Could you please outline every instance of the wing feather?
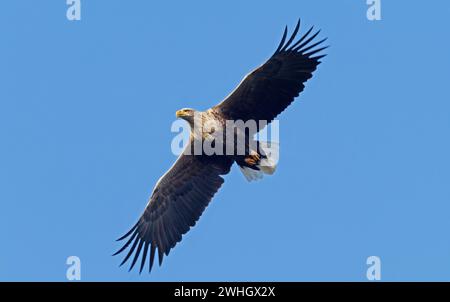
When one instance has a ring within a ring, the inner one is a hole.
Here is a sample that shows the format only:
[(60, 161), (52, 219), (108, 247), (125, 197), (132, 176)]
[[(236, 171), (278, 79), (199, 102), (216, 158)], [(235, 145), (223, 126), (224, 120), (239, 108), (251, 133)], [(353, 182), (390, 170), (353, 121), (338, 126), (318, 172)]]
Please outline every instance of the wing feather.
[(232, 120), (254, 120), (258, 121), (262, 120), (270, 122), (279, 114), (286, 109), (303, 90), (305, 86), (305, 82), (312, 77), (313, 73), (316, 69), (324, 55), (313, 56), (328, 47), (322, 47), (318, 48), (326, 39), (312, 43), (319, 34), (320, 30), (311, 35), (315, 27), (311, 27), (298, 41), (294, 42), (300, 29), (300, 20), (299, 20), (289, 40), (285, 43), (287, 36), (287, 27), (285, 30), (280, 44), (275, 52), (269, 60), (246, 76), (235, 90), (219, 104), (212, 109), (222, 114), (226, 118)]
[(134, 267), (141, 254), (141, 260), (139, 271), (141, 272), (145, 264), (146, 258), (150, 253), (149, 270), (150, 272), (154, 263), (154, 259), (157, 249), (159, 262), (161, 266), (164, 255), (168, 255), (173, 247), (181, 240), (183, 235), (194, 225), (224, 181), (222, 176), (228, 173), (233, 162), (229, 158), (222, 156), (194, 156), (182, 154), (168, 172), (159, 180), (141, 217), (136, 225), (119, 240), (129, 239), (114, 255), (120, 254), (131, 245), (121, 265), (128, 261), (133, 254), (130, 270)]

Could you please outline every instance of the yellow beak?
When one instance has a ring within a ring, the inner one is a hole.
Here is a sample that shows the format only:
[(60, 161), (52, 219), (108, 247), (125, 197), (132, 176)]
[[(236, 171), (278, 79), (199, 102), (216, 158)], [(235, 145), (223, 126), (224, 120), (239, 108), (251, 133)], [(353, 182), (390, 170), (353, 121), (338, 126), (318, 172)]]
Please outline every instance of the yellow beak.
[(178, 110), (177, 112), (176, 110), (176, 117), (179, 118), (185, 115), (182, 113), (185, 113), (181, 110)]

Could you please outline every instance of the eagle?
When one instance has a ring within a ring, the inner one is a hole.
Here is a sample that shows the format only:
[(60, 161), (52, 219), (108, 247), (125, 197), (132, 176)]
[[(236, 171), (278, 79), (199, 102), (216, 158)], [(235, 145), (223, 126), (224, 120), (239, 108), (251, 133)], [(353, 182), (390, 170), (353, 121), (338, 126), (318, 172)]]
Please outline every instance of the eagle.
[[(164, 256), (168, 256), (171, 250), (196, 223), (212, 199), (224, 182), (224, 177), (235, 163), (239, 166), (248, 181), (258, 179), (265, 174), (274, 174), (276, 162), (271, 155), (277, 145), (256, 140), (254, 136), (288, 107), (305, 87), (306, 81), (310, 79), (313, 73), (326, 55), (321, 52), (328, 47), (322, 44), (326, 39), (315, 41), (321, 30), (314, 31), (314, 26), (298, 39), (301, 21), (299, 20), (288, 40), (288, 27), (286, 26), (280, 43), (271, 57), (263, 64), (245, 76), (239, 85), (219, 104), (203, 112), (187, 108), (176, 111), (176, 117), (187, 121), (190, 127), (190, 138), (184, 150), (173, 165), (156, 183), (143, 213), (135, 225), (117, 241), (126, 240), (124, 244), (114, 255), (127, 251), (120, 267), (131, 258), (131, 271), (141, 255), (139, 274), (143, 269), (149, 257), (149, 273), (152, 269), (157, 250), (160, 267)], [(220, 151), (231, 149), (233, 152), (216, 152), (207, 155), (204, 149), (197, 153), (194, 146), (210, 141), (212, 147)], [(250, 121), (265, 121), (265, 124), (258, 123), (253, 127), (244, 128), (236, 126), (226, 127), (228, 121), (241, 121), (245, 124)], [(237, 142), (242, 142), (241, 152), (237, 152)]]

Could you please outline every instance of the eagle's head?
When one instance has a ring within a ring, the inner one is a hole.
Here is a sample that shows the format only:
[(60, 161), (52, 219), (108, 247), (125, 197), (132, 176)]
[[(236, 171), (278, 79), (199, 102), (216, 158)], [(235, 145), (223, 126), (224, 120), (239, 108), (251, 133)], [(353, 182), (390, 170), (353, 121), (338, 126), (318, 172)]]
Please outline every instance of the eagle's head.
[(184, 108), (177, 111), (176, 112), (176, 117), (179, 118), (186, 120), (189, 124), (193, 125), (194, 121), (194, 117), (196, 112), (194, 109), (186, 108)]

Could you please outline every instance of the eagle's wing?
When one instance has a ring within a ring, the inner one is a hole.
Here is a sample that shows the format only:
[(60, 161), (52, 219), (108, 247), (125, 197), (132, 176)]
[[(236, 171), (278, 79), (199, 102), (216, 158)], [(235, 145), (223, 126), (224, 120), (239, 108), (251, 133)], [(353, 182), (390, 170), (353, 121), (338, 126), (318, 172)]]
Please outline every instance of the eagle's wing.
[(149, 271), (152, 267), (156, 249), (158, 249), (159, 262), (161, 266), (164, 254), (168, 255), (170, 250), (197, 221), (206, 207), (225, 180), (220, 176), (228, 173), (233, 162), (226, 157), (186, 155), (182, 154), (171, 168), (157, 183), (143, 214), (133, 228), (126, 234), (117, 240), (129, 239), (115, 255), (119, 254), (131, 245), (129, 250), (121, 265), (125, 263), (134, 252), (130, 270), (132, 270), (142, 251), (140, 273), (145, 264), (148, 253), (150, 254)]
[(312, 42), (319, 35), (319, 31), (311, 35), (313, 28), (309, 29), (298, 41), (294, 41), (300, 28), (300, 19), (289, 40), (286, 43), (287, 33), (287, 26), (285, 29), (283, 37), (279, 46), (275, 52), (269, 60), (246, 76), (235, 90), (219, 104), (212, 108), (228, 119), (233, 120), (241, 120), (245, 121), (252, 120), (258, 121), (263, 120), (270, 122), (288, 106), (289, 106), (304, 88), (305, 82), (312, 77), (312, 74), (320, 63), (320, 59), (326, 55), (316, 55), (327, 47), (316, 48), (327, 39), (316, 42)]

